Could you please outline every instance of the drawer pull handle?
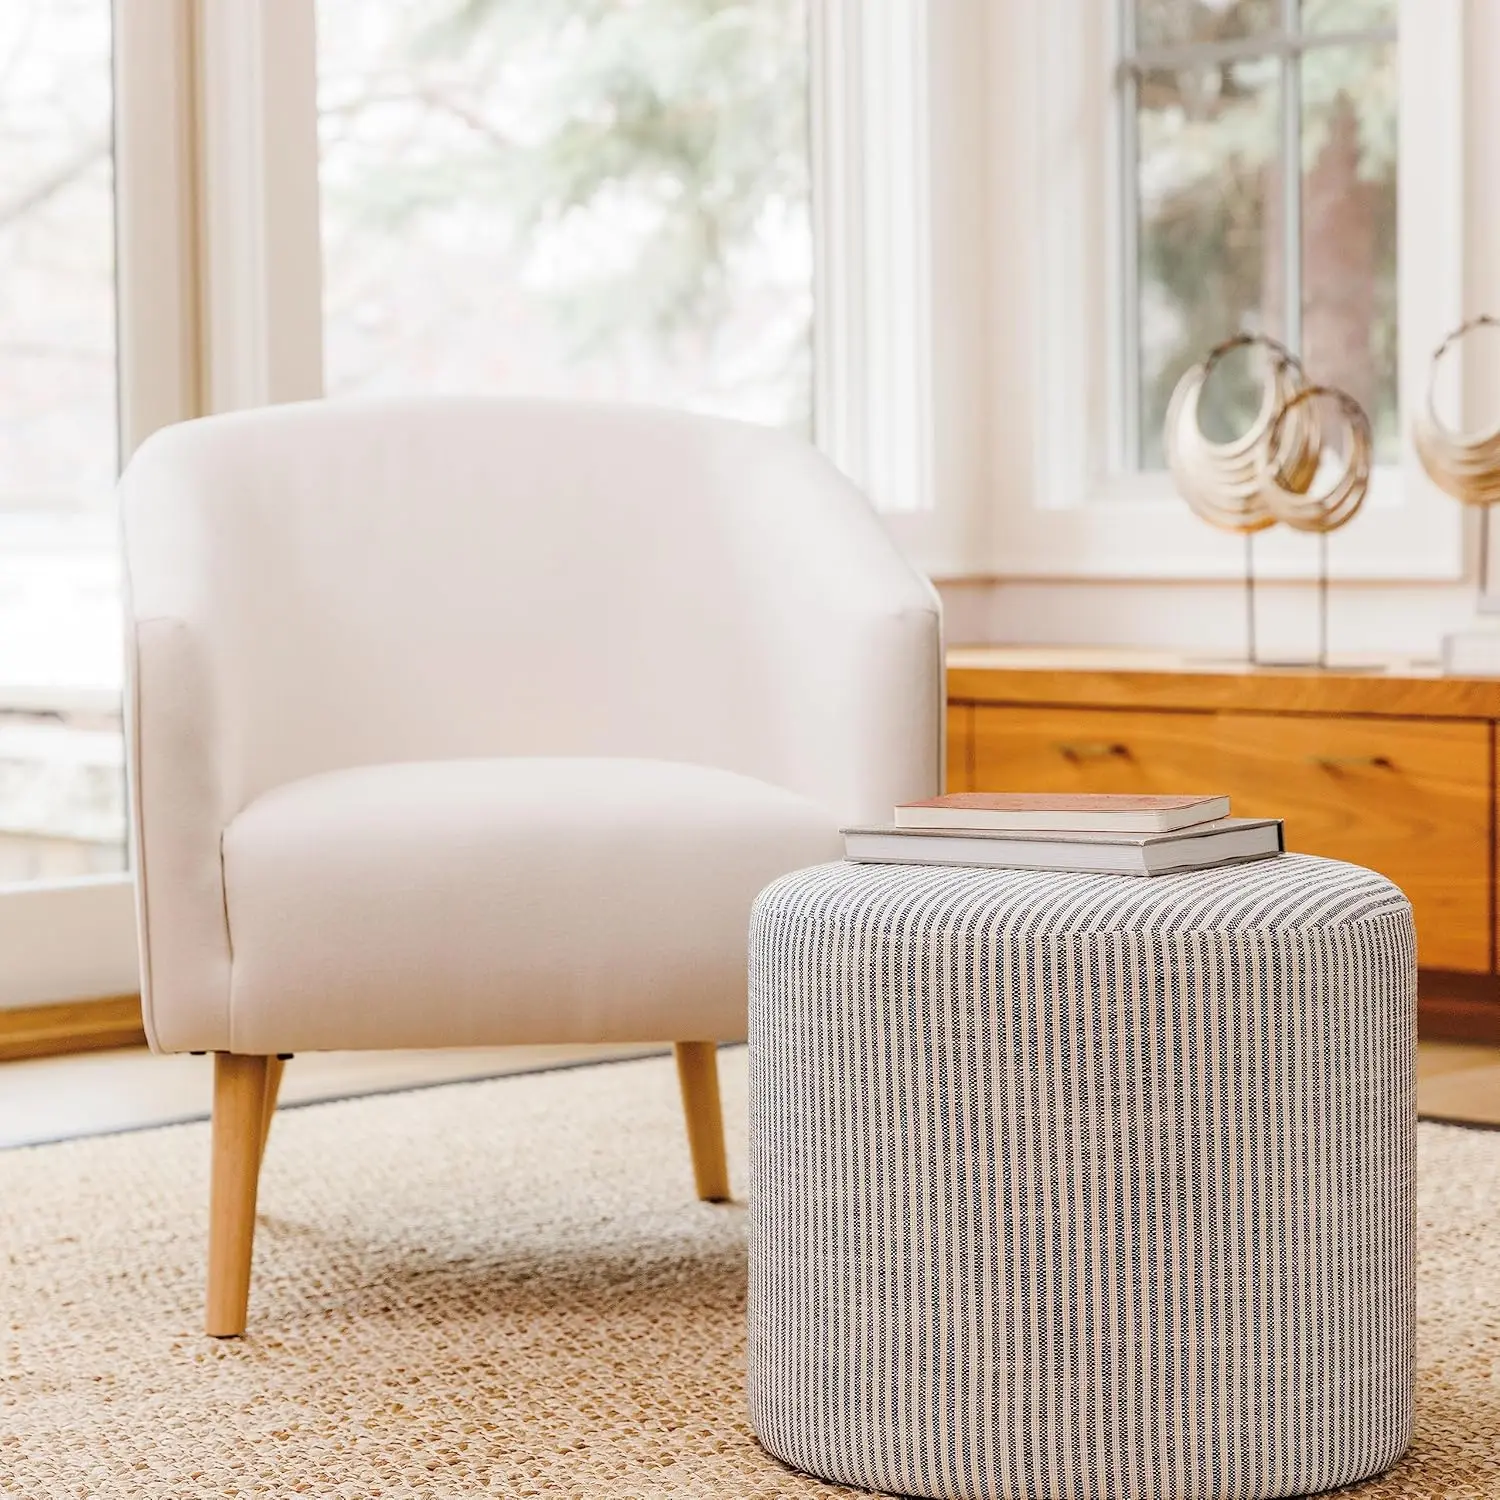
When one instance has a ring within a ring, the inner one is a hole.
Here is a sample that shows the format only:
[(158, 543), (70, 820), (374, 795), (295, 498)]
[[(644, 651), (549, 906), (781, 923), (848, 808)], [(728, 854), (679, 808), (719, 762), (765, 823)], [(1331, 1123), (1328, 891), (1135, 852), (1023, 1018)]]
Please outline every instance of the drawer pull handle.
[(1383, 755), (1363, 756), (1327, 756), (1316, 755), (1308, 757), (1311, 764), (1332, 772), (1354, 769), (1373, 769), (1386, 770), (1393, 769), (1393, 764), (1389, 758)]
[(1118, 758), (1130, 759), (1127, 745), (1111, 742), (1064, 742), (1056, 745), (1055, 749), (1063, 758), (1076, 763), (1085, 761)]

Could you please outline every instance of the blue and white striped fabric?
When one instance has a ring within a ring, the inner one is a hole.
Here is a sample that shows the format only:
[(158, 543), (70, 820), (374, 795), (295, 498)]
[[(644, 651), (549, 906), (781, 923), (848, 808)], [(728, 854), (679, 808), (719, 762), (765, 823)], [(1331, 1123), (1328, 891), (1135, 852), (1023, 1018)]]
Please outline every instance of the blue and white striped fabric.
[(1415, 944), (1409, 903), (1385, 878), (1336, 862), (1286, 855), (1261, 863), (1156, 879), (851, 864), (820, 866), (779, 879), (757, 899), (751, 934), (751, 1237), (749, 1405), (761, 1443), (794, 1468), (851, 1485), (908, 1495), (958, 1497), (1273, 1497), (1343, 1486), (1388, 1467), (1409, 1443), (1412, 1415)]

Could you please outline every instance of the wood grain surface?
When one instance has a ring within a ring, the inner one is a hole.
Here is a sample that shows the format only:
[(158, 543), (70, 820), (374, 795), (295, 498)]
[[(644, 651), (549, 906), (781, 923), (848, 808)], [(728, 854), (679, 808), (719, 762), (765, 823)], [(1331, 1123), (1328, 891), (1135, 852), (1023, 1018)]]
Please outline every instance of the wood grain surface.
[(1259, 668), (1236, 662), (1170, 653), (1101, 648), (955, 647), (948, 652), (948, 694), (951, 699), (979, 702), (1263, 712), (1500, 719), (1500, 678), (1443, 677), (1434, 663), (1375, 659), (1330, 670)]
[(982, 705), (974, 708), (973, 791), (1157, 794), (1228, 792), (1219, 779), (1217, 738), (1213, 715), (1038, 707), (997, 707)]
[(1221, 753), (1219, 767), (1238, 815), (1284, 817), (1289, 849), (1342, 859), (1380, 871), (1402, 888), (1412, 902), (1417, 924), (1420, 964), (1477, 974), (1494, 967), (1491, 913), (1490, 728), (1487, 724), (1412, 720), (1301, 718), (1226, 713), (1217, 717)]
[(12, 1009), (0, 1009), (0, 1061), (143, 1045), (146, 1041), (139, 997), (133, 995)]
[(949, 793), (961, 793), (973, 790), (972, 777), (973, 734), (974, 709), (971, 704), (950, 702), (947, 709), (946, 762), (945, 791)]
[(1229, 794), (1235, 815), (1285, 818), (1288, 849), (1342, 859), (1378, 870), (1403, 888), (1414, 904), (1422, 963), (1454, 971), (1485, 973), (1493, 969), (1490, 725), (1476, 722), (979, 705), (974, 708), (974, 790), (1011, 791)]

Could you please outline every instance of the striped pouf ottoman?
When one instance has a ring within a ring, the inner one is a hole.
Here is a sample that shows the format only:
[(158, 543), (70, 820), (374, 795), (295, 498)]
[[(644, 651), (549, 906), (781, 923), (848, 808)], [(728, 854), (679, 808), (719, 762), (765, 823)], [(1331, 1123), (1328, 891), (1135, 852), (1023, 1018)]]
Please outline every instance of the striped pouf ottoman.
[(1293, 1496), (1348, 1484), (1390, 1466), (1410, 1441), (1412, 1406), (1415, 947), (1409, 904), (1390, 882), (1362, 868), (1293, 856), (1158, 879), (839, 863), (782, 877), (757, 898), (751, 933), (750, 1415), (762, 1445), (789, 1466), (836, 1482), (907, 1496), (1109, 1499)]

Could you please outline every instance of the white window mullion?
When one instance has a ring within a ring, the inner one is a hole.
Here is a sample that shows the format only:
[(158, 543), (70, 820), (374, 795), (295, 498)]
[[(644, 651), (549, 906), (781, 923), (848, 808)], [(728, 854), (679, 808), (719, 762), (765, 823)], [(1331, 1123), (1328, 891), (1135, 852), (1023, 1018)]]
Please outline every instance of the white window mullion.
[[(1288, 47), (1282, 54), (1280, 71), (1281, 93), (1281, 187), (1283, 283), (1283, 339), (1289, 349), (1300, 356), (1302, 352), (1303, 251), (1302, 226), (1303, 207), (1302, 154), (1302, 53), (1297, 47)], [(1301, 0), (1282, 0), (1282, 26), (1289, 38), (1295, 38), (1301, 30)]]
[(987, 47), (1010, 7), (931, 0), (812, 0), (811, 70), (815, 280), (816, 434), (821, 447), (867, 491), (892, 535), (918, 567), (945, 578), (984, 570), (992, 520), (990, 446), (991, 308), (997, 257), (986, 196), (990, 155)]
[(215, 412), (319, 396), (322, 390), (321, 252), (319, 234), (315, 28), (312, 4), (265, 4), (260, 0), (217, 0), (198, 9), (201, 219), (207, 409)]
[(115, 159), (121, 463), (157, 428), (203, 412), (196, 191), (197, 170), (194, 9), (189, 0), (114, 0)]
[[(1109, 452), (1117, 455), (1125, 472), (1134, 472), (1140, 465), (1140, 380), (1141, 362), (1139, 297), (1126, 291), (1139, 285), (1140, 198), (1138, 180), (1138, 74), (1127, 68), (1118, 79), (1115, 110), (1118, 171), (1109, 188), (1110, 220), (1118, 226), (1117, 254), (1112, 258), (1120, 279), (1113, 298), (1117, 316), (1111, 321), (1118, 330), (1118, 344), (1112, 347), (1113, 367), (1120, 371), (1120, 398), (1112, 404), (1118, 415), (1118, 440), (1109, 444)], [(1126, 58), (1135, 48), (1135, 0), (1116, 0), (1116, 44), (1112, 55)]]
[(814, 420), (817, 444), (847, 473), (859, 481), (866, 470), (866, 306), (863, 256), (860, 252), (865, 218), (864, 187), (860, 141), (865, 110), (862, 70), (853, 62), (859, 53), (863, 13), (858, 4), (813, 4), (809, 14), (809, 112), (811, 144), (814, 275)]
[(811, 51), (815, 284), (816, 432), (820, 446), (888, 512), (920, 512), (932, 505), (930, 170), (928, 123), (928, 5), (925, 0), (888, 0), (876, 7), (859, 0), (822, 0), (811, 7)]

